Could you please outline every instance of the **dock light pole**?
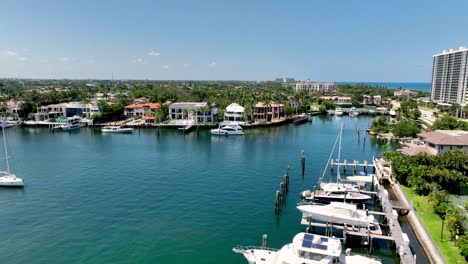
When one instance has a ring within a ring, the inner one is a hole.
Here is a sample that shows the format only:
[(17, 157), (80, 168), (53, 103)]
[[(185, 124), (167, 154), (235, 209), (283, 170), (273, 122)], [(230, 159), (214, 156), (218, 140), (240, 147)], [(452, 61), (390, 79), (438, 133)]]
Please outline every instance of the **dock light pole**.
[(440, 241), (442, 242), (443, 240), (443, 234), (444, 226), (445, 218), (445, 214), (442, 218), (442, 222), (441, 235)]

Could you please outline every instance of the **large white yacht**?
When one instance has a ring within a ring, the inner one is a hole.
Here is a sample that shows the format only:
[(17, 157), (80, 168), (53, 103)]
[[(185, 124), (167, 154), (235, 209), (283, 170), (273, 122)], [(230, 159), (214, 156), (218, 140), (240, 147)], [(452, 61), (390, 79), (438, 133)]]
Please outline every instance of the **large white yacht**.
[(68, 131), (81, 128), (82, 127), (84, 127), (84, 125), (85, 124), (81, 123), (81, 118), (77, 117), (71, 117), (73, 118), (69, 118), (67, 122), (64, 124), (63, 124), (62, 128), (64, 131)]
[(258, 247), (245, 247), (239, 246), (234, 248), (233, 251), (237, 253), (243, 254), (249, 264), (281, 264), (285, 263), (292, 264), (331, 264), (336, 263), (359, 264), (375, 264), (382, 263), (377, 259), (361, 255), (355, 255), (350, 253), (350, 250), (346, 250), (346, 254), (342, 254), (342, 247), (339, 239), (314, 234), (304, 233), (298, 233), (293, 239), (292, 243), (283, 246), (280, 250)]
[(0, 171), (0, 187), (23, 187), (24, 183), (22, 179), (17, 177), (16, 176), (15, 174), (11, 174), (10, 171), (9, 160), (7, 148), (6, 143), (6, 138), (4, 130), (4, 124), (2, 124), (2, 130), (4, 147), (6, 163), (6, 171)]
[(242, 127), (238, 125), (226, 125), (224, 126), (216, 129), (212, 129), (211, 132), (211, 134), (216, 135), (223, 135), (227, 136), (232, 135), (244, 135), (244, 133)]
[(328, 205), (310, 204), (301, 204), (297, 206), (297, 209), (301, 211), (304, 215), (323, 222), (330, 223), (344, 224), (359, 227), (369, 228), (372, 233), (377, 234), (382, 234), (380, 227), (373, 215), (369, 215), (365, 210), (357, 209), (357, 204), (351, 204), (339, 202), (332, 202)]

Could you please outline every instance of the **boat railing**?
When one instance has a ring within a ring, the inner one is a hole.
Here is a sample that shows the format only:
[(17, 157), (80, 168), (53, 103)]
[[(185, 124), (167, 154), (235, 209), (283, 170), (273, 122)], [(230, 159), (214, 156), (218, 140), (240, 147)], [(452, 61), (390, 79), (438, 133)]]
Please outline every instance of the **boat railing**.
[(265, 247), (257, 246), (243, 246), (237, 245), (231, 250), (236, 253), (241, 253), (241, 254), (249, 251), (258, 250), (279, 251), (277, 250), (279, 249)]

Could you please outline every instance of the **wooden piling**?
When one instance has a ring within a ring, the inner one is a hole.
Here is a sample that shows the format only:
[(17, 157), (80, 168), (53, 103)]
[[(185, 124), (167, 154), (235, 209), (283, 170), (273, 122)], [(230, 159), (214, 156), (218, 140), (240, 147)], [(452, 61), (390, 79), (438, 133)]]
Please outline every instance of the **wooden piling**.
[(267, 248), (267, 234), (264, 234), (262, 237), (262, 248), (265, 249)]
[(359, 161), (355, 160), (353, 162), (353, 174), (356, 175), (357, 170), (357, 166), (358, 162)]
[(302, 150), (301, 155), (301, 162), (302, 176), (304, 176), (305, 172), (305, 157), (304, 150)]
[(278, 190), (276, 191), (275, 202), (275, 214), (279, 214), (279, 209), (280, 201), (279, 203), (280, 197), (280, 195)]
[(285, 202), (284, 201), (285, 195), (284, 184), (282, 181), (280, 184), (280, 191), (281, 203)]
[(290, 166), (288, 166), (287, 169), (287, 175), (289, 179), (290, 176)]
[(364, 172), (367, 173), (368, 169), (368, 162), (366, 159), (364, 162)]
[(347, 161), (345, 158), (344, 163), (343, 170), (344, 174), (346, 174), (347, 166)]
[(287, 174), (284, 175), (285, 190), (285, 194), (289, 193), (288, 192), (289, 186), (289, 176), (288, 178)]

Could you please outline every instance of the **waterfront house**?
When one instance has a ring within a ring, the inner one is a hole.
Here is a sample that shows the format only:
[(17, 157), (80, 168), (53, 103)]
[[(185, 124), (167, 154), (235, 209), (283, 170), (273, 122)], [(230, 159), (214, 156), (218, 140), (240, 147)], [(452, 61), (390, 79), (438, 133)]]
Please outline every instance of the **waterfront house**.
[(224, 114), (224, 121), (244, 121), (244, 107), (243, 107), (236, 103), (232, 103), (226, 107), (226, 110)]
[(273, 102), (268, 103), (258, 102), (254, 107), (254, 122), (257, 123), (261, 123), (274, 122), (279, 121), (284, 119), (285, 115), (285, 110), (284, 105), (279, 103)]
[(332, 101), (335, 105), (348, 105), (352, 104), (351, 97), (347, 96), (321, 96), (320, 99), (324, 100), (328, 100)]
[(399, 150), (402, 153), (408, 155), (415, 155), (422, 152), (432, 155), (443, 153), (450, 150), (459, 150), (468, 151), (468, 131), (456, 130), (435, 130), (437, 131), (426, 132), (418, 134), (418, 139), (405, 142), (406, 147)]
[(150, 117), (154, 118), (156, 114), (157, 109), (158, 109), (162, 106), (158, 103), (141, 103), (135, 104), (136, 103), (125, 106), (124, 113), (124, 115), (128, 117), (147, 117), (146, 119), (150, 119), (148, 117)]
[(364, 95), (363, 98), (363, 104), (366, 105), (381, 105), (382, 101), (382, 97), (379, 95), (372, 96), (370, 95)]
[(85, 117), (89, 117), (100, 112), (99, 107), (98, 109), (97, 101), (93, 101), (93, 102), (85, 104), (78, 102), (72, 102), (56, 104), (46, 105), (48, 106), (42, 106), (37, 109), (37, 113), (35, 113), (35, 117), (36, 121), (44, 120), (49, 118), (70, 117), (76, 116)]
[(212, 123), (214, 120), (214, 114), (216, 113), (216, 109), (210, 109), (206, 102), (180, 102), (178, 103), (174, 103), (169, 106), (169, 115), (170, 119), (177, 120), (184, 120), (191, 121), (197, 123)]
[(21, 106), (24, 102), (25, 101), (21, 101), (9, 100), (6, 104), (7, 111), (6, 109), (7, 114), (14, 117), (18, 117), (18, 111), (19, 111)]
[(149, 102), (149, 99), (144, 97), (142, 97), (134, 99), (133, 104), (144, 104)]

